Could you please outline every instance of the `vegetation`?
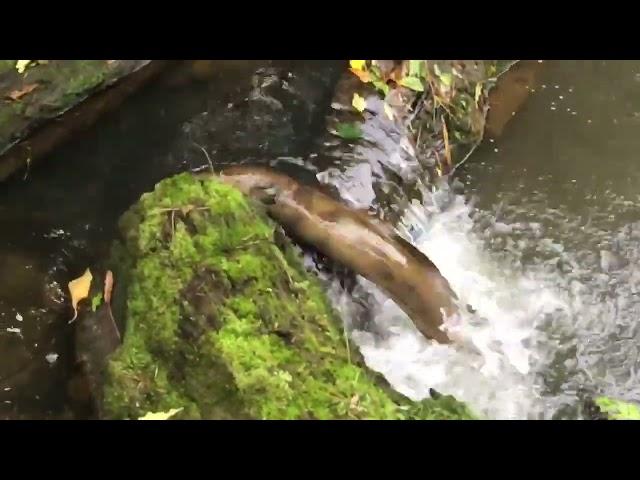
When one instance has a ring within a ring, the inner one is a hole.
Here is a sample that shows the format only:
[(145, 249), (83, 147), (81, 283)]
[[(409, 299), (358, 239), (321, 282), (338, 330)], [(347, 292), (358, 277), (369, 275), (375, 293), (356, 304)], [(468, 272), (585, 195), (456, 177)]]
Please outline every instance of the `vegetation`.
[(606, 414), (610, 420), (640, 420), (640, 407), (636, 404), (631, 403), (606, 397), (600, 397), (596, 399), (596, 404), (602, 412)]
[[(446, 173), (466, 157), (482, 138), (487, 107), (487, 93), (494, 84), (499, 70), (508, 66), (493, 60), (480, 62), (413, 60), (392, 61), (370, 60), (350, 60), (350, 70), (363, 82), (369, 85), (385, 100), (384, 111), (390, 120), (402, 123), (411, 133), (417, 149), (428, 149), (442, 143), (444, 154), (434, 169), (437, 176)], [(359, 112), (365, 111), (366, 103), (357, 92), (351, 104)], [(350, 139), (356, 138), (357, 129), (352, 127), (348, 129)]]

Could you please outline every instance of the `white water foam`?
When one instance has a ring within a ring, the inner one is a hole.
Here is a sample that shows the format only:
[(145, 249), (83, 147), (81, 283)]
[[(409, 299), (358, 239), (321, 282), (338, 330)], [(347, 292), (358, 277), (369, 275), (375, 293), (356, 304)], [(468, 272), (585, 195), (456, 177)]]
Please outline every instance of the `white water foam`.
[[(495, 419), (543, 418), (544, 406), (535, 375), (536, 367), (543, 359), (535, 357), (536, 324), (558, 308), (566, 309), (566, 300), (531, 276), (527, 276), (510, 264), (501, 265), (483, 249), (482, 241), (472, 233), (471, 208), (458, 196), (445, 210), (436, 212), (421, 204), (413, 204), (406, 213), (402, 222), (407, 238), (433, 261), (460, 297), (461, 316), (447, 320), (447, 328), (463, 341), (453, 346), (439, 345), (424, 338), (400, 309), (369, 281), (359, 278), (360, 286), (376, 298), (373, 331), (352, 330), (351, 335), (361, 350), (367, 364), (384, 375), (394, 388), (416, 401), (428, 397), (430, 387), (441, 393), (452, 395), (465, 402), (481, 417)], [(343, 293), (339, 308), (349, 317), (349, 301)], [(464, 306), (468, 304), (476, 311), (472, 315)], [(386, 332), (382, 336), (374, 332)]]
[[(580, 417), (581, 389), (591, 395), (602, 394), (630, 401), (640, 401), (640, 323), (640, 273), (635, 267), (640, 260), (640, 221), (614, 230), (593, 224), (561, 232), (561, 226), (573, 218), (568, 212), (558, 212), (557, 219), (545, 228), (538, 223), (522, 224), (514, 212), (503, 212), (503, 222), (496, 222), (494, 213), (482, 212), (494, 224), (481, 235), (476, 227), (481, 220), (471, 218), (472, 208), (459, 195), (443, 209), (415, 203), (406, 212), (399, 228), (402, 234), (434, 262), (460, 297), (461, 315), (446, 321), (447, 327), (462, 341), (451, 346), (438, 345), (425, 339), (401, 310), (371, 282), (359, 278), (359, 289), (372, 297), (373, 325), (366, 328), (347, 324), (368, 365), (383, 374), (395, 389), (415, 400), (428, 397), (430, 388), (465, 402), (481, 417), (495, 419), (549, 419), (563, 411), (571, 418)], [(611, 242), (618, 246), (618, 253), (629, 262), (609, 272), (602, 256), (589, 249), (575, 250), (564, 247), (580, 236), (590, 239), (600, 248)], [(354, 302), (334, 284), (334, 299), (347, 320), (355, 318)], [(504, 248), (487, 248), (486, 239), (496, 240), (496, 232), (511, 232), (503, 237)], [(535, 258), (526, 261), (521, 259), (533, 249)], [(469, 314), (466, 305), (472, 306), (475, 312)]]

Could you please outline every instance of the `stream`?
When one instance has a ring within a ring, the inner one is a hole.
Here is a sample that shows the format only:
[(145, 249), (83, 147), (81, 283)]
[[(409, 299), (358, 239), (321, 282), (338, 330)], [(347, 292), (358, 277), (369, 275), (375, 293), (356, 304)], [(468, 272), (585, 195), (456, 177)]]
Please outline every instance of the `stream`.
[[(456, 173), (453, 186), (423, 187), (425, 200), (405, 208), (397, 228), (437, 265), (460, 297), (460, 302), (474, 307), (452, 326), (465, 339), (461, 346), (434, 345), (421, 337), (404, 313), (374, 286), (360, 277), (347, 294), (333, 274), (324, 274), (331, 297), (370, 367), (383, 373), (395, 389), (414, 399), (427, 398), (430, 389), (456, 396), (483, 417), (499, 419), (584, 419), (584, 401), (599, 394), (640, 402), (637, 378), (640, 272), (636, 269), (640, 231), (640, 198), (634, 187), (640, 167), (633, 157), (640, 146), (640, 61), (545, 61), (527, 101), (495, 139), (490, 134)], [(67, 283), (108, 253), (120, 214), (159, 181), (178, 172), (245, 162), (270, 164), (304, 181), (321, 181), (349, 194), (349, 203), (370, 202), (378, 180), (369, 163), (328, 165), (323, 159), (325, 120), (337, 78), (344, 69), (344, 62), (294, 61), (218, 62), (204, 78), (190, 79), (171, 72), (34, 168), (0, 187), (0, 409), (0, 418), (83, 418), (72, 402), (72, 308), (63, 300)], [(375, 162), (391, 162), (391, 158), (377, 156)]]

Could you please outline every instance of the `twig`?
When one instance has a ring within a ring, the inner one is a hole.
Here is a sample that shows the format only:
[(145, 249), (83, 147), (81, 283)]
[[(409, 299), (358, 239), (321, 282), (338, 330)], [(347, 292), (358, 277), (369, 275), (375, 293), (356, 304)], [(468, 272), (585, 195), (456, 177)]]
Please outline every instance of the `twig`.
[(212, 161), (208, 153), (205, 148), (194, 142), (194, 145), (201, 149), (205, 155), (207, 159), (211, 172), (214, 173), (214, 169)]
[(446, 121), (444, 115), (441, 117), (443, 128), (443, 135), (445, 147), (445, 158), (447, 162), (447, 172), (451, 171), (452, 162), (451, 155), (451, 151), (449, 141), (448, 130), (446, 125)]

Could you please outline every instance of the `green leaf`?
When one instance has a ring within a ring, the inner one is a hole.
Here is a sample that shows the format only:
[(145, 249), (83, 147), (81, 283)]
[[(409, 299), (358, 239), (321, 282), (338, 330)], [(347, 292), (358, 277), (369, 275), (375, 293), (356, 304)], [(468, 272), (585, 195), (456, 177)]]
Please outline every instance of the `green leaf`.
[(356, 140), (362, 137), (362, 131), (358, 123), (339, 123), (336, 127), (336, 134), (344, 139), (351, 140)]
[(613, 399), (606, 397), (598, 397), (595, 401), (598, 407), (612, 419), (615, 420), (640, 420), (640, 408), (638, 405)]
[(450, 88), (453, 82), (453, 77), (451, 73), (441, 73), (439, 76), (440, 81), (445, 85)]
[(418, 77), (421, 75), (423, 63), (425, 61), (421, 60), (410, 60), (409, 63), (409, 76), (413, 76)]
[(103, 299), (103, 293), (99, 293), (92, 297), (91, 304), (91, 308), (93, 312), (96, 312), (98, 308), (101, 304)]
[(403, 78), (399, 84), (412, 90), (421, 92), (425, 90), (421, 80), (417, 77), (412, 77), (411, 76)]
[(373, 85), (386, 96), (387, 95), (389, 91), (389, 87), (385, 82), (381, 80), (373, 81)]

